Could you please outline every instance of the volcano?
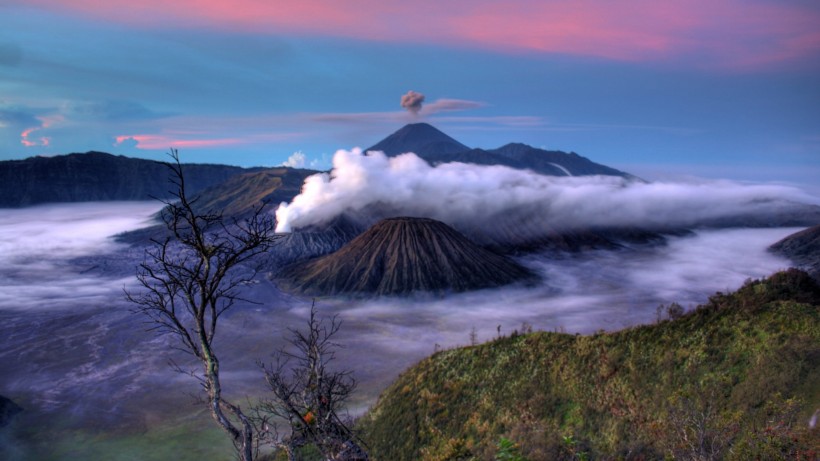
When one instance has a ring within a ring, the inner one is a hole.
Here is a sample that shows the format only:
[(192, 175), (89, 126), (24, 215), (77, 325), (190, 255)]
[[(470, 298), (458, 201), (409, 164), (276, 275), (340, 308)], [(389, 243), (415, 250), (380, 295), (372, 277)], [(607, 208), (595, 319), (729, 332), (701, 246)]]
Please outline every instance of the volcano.
[(408, 124), (385, 138), (374, 146), (370, 147), (366, 151), (382, 151), (388, 156), (395, 156), (403, 153), (412, 152), (424, 159), (432, 155), (453, 154), (470, 150), (470, 148), (454, 139), (431, 125), (426, 123)]
[(533, 278), (533, 273), (509, 258), (478, 246), (446, 224), (427, 218), (400, 217), (382, 220), (334, 253), (302, 263), (294, 264), (283, 271), (284, 287), (309, 295), (369, 294), (376, 295), (403, 295), (420, 292), (459, 292), (500, 286)]
[(470, 148), (427, 123), (407, 124), (365, 151), (380, 151), (391, 157), (405, 153), (412, 152), (432, 165), (455, 162), (483, 165), (502, 165), (517, 169), (524, 169), (551, 176), (573, 176), (600, 175), (619, 176), (631, 179), (637, 179), (637, 177), (610, 167), (596, 163), (573, 152), (569, 153), (553, 150), (538, 149), (522, 143), (511, 143), (495, 149)]

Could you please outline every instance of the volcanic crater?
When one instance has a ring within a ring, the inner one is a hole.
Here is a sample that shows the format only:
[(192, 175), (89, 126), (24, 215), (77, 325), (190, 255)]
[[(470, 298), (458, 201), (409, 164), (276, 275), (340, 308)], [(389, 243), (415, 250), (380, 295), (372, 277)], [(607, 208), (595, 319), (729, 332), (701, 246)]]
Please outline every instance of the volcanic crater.
[(281, 274), (284, 288), (309, 295), (406, 295), (416, 293), (435, 293), (460, 292), (500, 286), (522, 281), (530, 281), (536, 278), (533, 272), (507, 257), (479, 246), (446, 224), (429, 218), (397, 217), (382, 220), (332, 254), (288, 266)]

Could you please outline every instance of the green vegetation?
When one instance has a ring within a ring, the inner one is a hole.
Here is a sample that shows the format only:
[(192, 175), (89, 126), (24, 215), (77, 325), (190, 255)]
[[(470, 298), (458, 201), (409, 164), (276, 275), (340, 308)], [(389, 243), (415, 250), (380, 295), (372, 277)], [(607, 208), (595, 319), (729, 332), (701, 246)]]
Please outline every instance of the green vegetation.
[(600, 333), (587, 336), (542, 332), (504, 337), (482, 345), (439, 352), (404, 373), (383, 394), (375, 407), (360, 423), (374, 460), (612, 459), (811, 459), (818, 454), (820, 428), (809, 429), (807, 422), (820, 403), (820, 288), (803, 272), (790, 270), (761, 281), (749, 281), (734, 294), (716, 294), (704, 305), (675, 319), (612, 333)]

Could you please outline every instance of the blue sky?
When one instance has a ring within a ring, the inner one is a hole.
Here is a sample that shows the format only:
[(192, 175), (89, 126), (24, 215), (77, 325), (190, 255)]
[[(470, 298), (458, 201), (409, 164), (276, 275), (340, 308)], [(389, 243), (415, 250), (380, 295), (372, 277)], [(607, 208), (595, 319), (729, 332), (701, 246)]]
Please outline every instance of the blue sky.
[[(599, 162), (652, 179), (694, 177), (794, 183), (813, 188), (820, 180), (820, 3), (794, 0), (627, 2), (488, 1), (412, 2), (357, 0), (346, 2), (311, 0), (305, 2), (190, 0), (99, 3), (91, 0), (7, 0), (0, 8), (0, 160), (95, 150), (158, 160), (172, 147), (179, 149), (185, 161), (273, 166), (289, 161), (326, 169), (335, 150), (370, 146), (408, 122), (427, 121), (469, 146), (491, 148), (511, 142), (575, 152)], [(425, 103), (418, 116), (402, 109), (399, 98), (411, 90), (425, 94)]]

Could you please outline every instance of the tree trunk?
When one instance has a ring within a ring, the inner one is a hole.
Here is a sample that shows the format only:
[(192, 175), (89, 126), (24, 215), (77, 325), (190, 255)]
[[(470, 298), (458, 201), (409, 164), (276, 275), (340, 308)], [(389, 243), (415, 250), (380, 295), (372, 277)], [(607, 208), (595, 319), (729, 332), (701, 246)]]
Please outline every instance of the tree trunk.
[[(205, 373), (209, 394), (211, 413), (216, 422), (232, 437), (234, 444), (241, 456), (242, 461), (253, 461), (254, 456), (253, 443), (253, 428), (249, 421), (240, 408), (226, 401), (221, 398), (221, 384), (219, 378), (219, 361), (212, 353), (209, 347), (203, 343), (203, 354), (206, 359), (206, 368)], [(243, 426), (241, 430), (235, 427), (223, 412), (223, 407), (237, 418)]]

